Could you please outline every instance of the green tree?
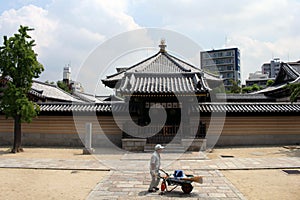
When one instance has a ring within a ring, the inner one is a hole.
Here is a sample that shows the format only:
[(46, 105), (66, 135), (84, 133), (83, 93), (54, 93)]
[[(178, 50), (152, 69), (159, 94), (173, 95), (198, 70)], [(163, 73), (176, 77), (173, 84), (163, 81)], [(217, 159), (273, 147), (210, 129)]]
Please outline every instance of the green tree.
[(37, 55), (32, 48), (35, 46), (34, 40), (26, 32), (34, 30), (26, 26), (20, 26), (18, 32), (9, 38), (6, 36), (2, 37), (4, 38), (3, 46), (0, 47), (0, 73), (3, 79), (7, 79), (7, 86), (3, 90), (3, 96), (0, 97), (1, 99), (0, 105), (7, 118), (11, 116), (14, 120), (14, 144), (11, 152), (15, 153), (23, 151), (21, 147), (21, 122), (31, 122), (33, 117), (37, 116), (39, 109), (38, 105), (28, 99), (27, 95), (31, 88), (33, 80), (33, 78), (38, 78), (44, 69), (42, 65), (37, 60)]
[(248, 93), (252, 92), (252, 86), (246, 86), (248, 87), (243, 87), (242, 89), (242, 93)]
[(266, 84), (267, 87), (272, 85), (274, 82), (274, 80), (268, 80)]
[(69, 93), (71, 93), (71, 91), (68, 85), (62, 81), (57, 81), (57, 86), (63, 90)]
[(292, 102), (296, 102), (298, 97), (300, 96), (300, 83), (291, 83), (293, 84), (289, 84), (286, 86), (285, 87), (290, 90), (290, 101)]
[(254, 84), (253, 83), (252, 88), (253, 93), (254, 91), (258, 91), (262, 89), (262, 87), (256, 84)]
[(261, 90), (262, 88), (263, 90), (263, 87), (256, 84), (251, 85), (253, 86), (249, 86), (242, 88), (242, 93), (249, 93)]
[(231, 79), (230, 81), (232, 84), (231, 88), (230, 89), (230, 93), (240, 93), (241, 91), (241, 87), (239, 86), (239, 82), (237, 82)]
[(49, 80), (46, 80), (45, 83), (48, 84), (54, 85), (56, 83), (53, 81), (49, 82)]

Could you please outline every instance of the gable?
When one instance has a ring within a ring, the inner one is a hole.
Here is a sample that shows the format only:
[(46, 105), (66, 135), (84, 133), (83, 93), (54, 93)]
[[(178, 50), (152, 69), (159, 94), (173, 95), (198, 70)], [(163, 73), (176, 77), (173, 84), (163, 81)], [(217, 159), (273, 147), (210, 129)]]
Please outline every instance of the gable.
[(281, 63), (281, 66), (278, 74), (275, 80), (273, 85), (279, 85), (288, 83), (293, 81), (300, 77), (300, 74), (288, 64), (286, 63)]

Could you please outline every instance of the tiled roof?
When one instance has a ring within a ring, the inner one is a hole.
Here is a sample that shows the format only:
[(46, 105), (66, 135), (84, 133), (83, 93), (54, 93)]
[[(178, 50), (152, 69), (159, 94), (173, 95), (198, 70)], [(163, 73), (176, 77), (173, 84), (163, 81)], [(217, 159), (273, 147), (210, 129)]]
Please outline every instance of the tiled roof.
[(182, 60), (171, 55), (166, 52), (158, 52), (158, 53), (132, 66), (112, 75), (101, 81), (107, 86), (113, 88), (118, 81), (125, 77), (127, 73), (150, 73), (157, 74), (161, 73), (165, 74), (167, 73), (171, 74), (178, 73), (189, 73), (187, 72), (200, 73), (206, 80), (211, 82), (213, 81), (221, 83), (221, 79), (215, 76), (202, 71), (202, 70)]
[(281, 63), (281, 66), (277, 76), (275, 79), (274, 84), (264, 89), (251, 93), (253, 94), (257, 94), (261, 93), (262, 94), (266, 94), (272, 92), (280, 91), (289, 83), (295, 83), (300, 82), (300, 66), (296, 64), (295, 63), (292, 67), (290, 64), (285, 63)]
[[(239, 103), (201, 103), (198, 107), (194, 108), (194, 111), (199, 111), (202, 113), (220, 112), (237, 113), (281, 113), (300, 113), (300, 103)], [(124, 103), (113, 103), (115, 104), (107, 103), (92, 104), (86, 103), (39, 103), (41, 112), (94, 112), (107, 113), (111, 113), (112, 111), (121, 113), (128, 110), (128, 104)], [(131, 106), (130, 110), (135, 108)]]
[(266, 113), (278, 113), (295, 112), (299, 113), (300, 111), (300, 104), (298, 103), (290, 104), (292, 103), (201, 103), (203, 104), (199, 104), (199, 110), (197, 111), (204, 112), (225, 112), (238, 113), (236, 112), (243, 113), (251, 113), (255, 112)]
[(102, 103), (98, 104), (80, 103), (38, 103), (41, 112), (111, 112), (111, 104), (106, 104)]
[(228, 94), (224, 93), (216, 93), (216, 100), (214, 101), (218, 101), (235, 102), (265, 102), (276, 101), (276, 99), (266, 96), (263, 94), (259, 94), (247, 93), (243, 94), (231, 93)]
[(293, 66), (293, 68), (291, 65), (284, 63), (283, 62), (282, 68), (286, 71), (286, 75), (287, 73), (291, 78), (296, 79), (300, 76), (300, 73), (296, 70), (298, 69), (297, 66)]
[(169, 73), (186, 72), (190, 72), (192, 68), (188, 65), (184, 63), (182, 65), (182, 61), (181, 63), (176, 62), (172, 57), (165, 53), (163, 54), (158, 54), (145, 62), (140, 63), (140, 65), (136, 65), (135, 67), (128, 70), (127, 72), (132, 72), (137, 70), (139, 72), (144, 72), (163, 73), (167, 72)]
[(156, 74), (152, 73), (126, 73), (125, 77), (122, 81), (119, 90), (124, 93), (134, 93), (132, 92), (139, 93), (147, 94), (160, 93), (192, 93), (203, 92), (207, 88), (200, 74), (189, 72), (184, 73), (160, 73)]
[(289, 65), (300, 74), (300, 60), (296, 62), (288, 62), (288, 66)]
[(82, 101), (74, 97), (73, 96), (54, 85), (41, 82), (37, 81), (32, 82), (32, 86), (30, 92), (31, 94), (41, 98), (45, 98), (52, 99), (56, 101), (61, 101), (78, 102), (82, 102)]
[(284, 84), (289, 82), (290, 83), (297, 81), (300, 77), (300, 73), (291, 66), (289, 64), (285, 63), (281, 63), (281, 66), (279, 71), (277, 77), (276, 77), (273, 85), (279, 85)]
[(96, 103), (102, 103), (103, 101), (98, 98), (97, 97), (97, 96), (90, 94), (85, 93), (76, 91), (75, 91), (71, 94), (74, 94), (72, 95), (80, 99), (85, 102)]

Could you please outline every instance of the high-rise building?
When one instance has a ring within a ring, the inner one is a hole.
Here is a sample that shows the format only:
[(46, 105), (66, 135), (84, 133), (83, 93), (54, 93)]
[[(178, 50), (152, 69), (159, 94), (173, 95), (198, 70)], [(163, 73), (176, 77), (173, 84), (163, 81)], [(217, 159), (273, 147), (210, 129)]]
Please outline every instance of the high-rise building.
[(68, 66), (64, 67), (63, 72), (63, 82), (68, 85), (70, 84), (71, 78), (71, 68), (68, 64)]
[(232, 81), (235, 81), (240, 87), (241, 83), (240, 64), (240, 52), (238, 48), (228, 48), (224, 49), (221, 49), (205, 51), (200, 52), (201, 66), (201, 68), (205, 71), (217, 74), (223, 79), (225, 90), (230, 90), (232, 85), (233, 85)]
[(83, 92), (84, 90), (82, 84), (79, 82), (71, 80), (71, 66), (69, 65), (63, 68), (63, 81), (69, 88), (72, 92), (76, 91)]
[(280, 63), (280, 59), (278, 58), (274, 58), (274, 59), (269, 62), (271, 63), (264, 63), (261, 67), (263, 75), (264, 74), (268, 74), (268, 77), (271, 78), (275, 78), (277, 75), (279, 71), (281, 65)]

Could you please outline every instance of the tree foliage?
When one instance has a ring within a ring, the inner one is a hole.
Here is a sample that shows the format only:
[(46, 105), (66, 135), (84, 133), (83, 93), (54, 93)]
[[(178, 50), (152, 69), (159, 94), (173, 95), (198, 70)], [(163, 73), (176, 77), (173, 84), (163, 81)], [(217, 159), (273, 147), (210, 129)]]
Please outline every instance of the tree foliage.
[(231, 88), (230, 89), (230, 93), (240, 93), (241, 91), (241, 87), (239, 85), (240, 82), (237, 82), (231, 79), (230, 81), (232, 84)]
[(53, 81), (49, 82), (51, 81), (47, 80), (44, 82), (47, 84), (55, 85), (55, 82)]
[(71, 93), (71, 91), (68, 85), (62, 81), (57, 81), (57, 86), (63, 90), (69, 93)]
[(266, 87), (273, 85), (274, 81), (275, 80), (268, 80), (266, 84)]
[(256, 84), (251, 85), (253, 86), (249, 86), (242, 88), (242, 93), (249, 93), (261, 90), (262, 88), (263, 90), (263, 87)]
[(243, 87), (242, 89), (242, 93), (248, 93), (252, 92), (252, 86), (246, 86), (248, 87)]
[(298, 98), (300, 95), (300, 83), (291, 83), (293, 84), (289, 84), (285, 87), (290, 90), (290, 101), (292, 102), (296, 102)]
[[(7, 85), (3, 89), (3, 94), (1, 97), (1, 108), (7, 117), (11, 117), (15, 119), (14, 144), (13, 151), (18, 151), (21, 144), (21, 135), (20, 122), (31, 122), (32, 118), (38, 114), (38, 105), (32, 102), (28, 99), (27, 95), (31, 88), (33, 80), (33, 78), (38, 78), (41, 73), (44, 69), (42, 65), (37, 60), (37, 55), (33, 50), (35, 40), (34, 42), (26, 32), (34, 30), (26, 26), (20, 26), (18, 32), (9, 38), (6, 36), (2, 37), (4, 38), (3, 46), (0, 47), (0, 73), (3, 79), (7, 79)], [(16, 141), (16, 137), (20, 141)]]

